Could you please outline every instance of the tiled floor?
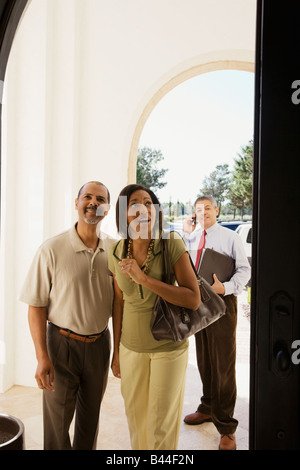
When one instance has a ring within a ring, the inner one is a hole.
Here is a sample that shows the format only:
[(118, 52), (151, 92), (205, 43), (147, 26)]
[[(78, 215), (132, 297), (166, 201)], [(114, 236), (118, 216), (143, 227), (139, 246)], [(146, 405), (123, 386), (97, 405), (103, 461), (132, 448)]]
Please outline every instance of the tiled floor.
[[(247, 302), (247, 294), (245, 290), (239, 298), (239, 309), (237, 335), (237, 363), (236, 367), (237, 375), (238, 396), (236, 405), (235, 416), (239, 423), (236, 434), (238, 450), (248, 450), (248, 444), (249, 363), (249, 341), (250, 331), (249, 312), (250, 308)], [(0, 413), (6, 413), (17, 417), (23, 421), (25, 428), (25, 444), (27, 450), (41, 450), (43, 446), (41, 391), (37, 388), (14, 386), (4, 394), (0, 394)], [(131, 450), (123, 402), (120, 392), (120, 380), (110, 376), (100, 415), (100, 427), (97, 450)], [(178, 450), (214, 450), (218, 448), (219, 436), (213, 424), (208, 422), (197, 426), (187, 426), (182, 421)], [(194, 338), (191, 338), (184, 405), (183, 416), (196, 410), (201, 392), (201, 384), (196, 364)]]

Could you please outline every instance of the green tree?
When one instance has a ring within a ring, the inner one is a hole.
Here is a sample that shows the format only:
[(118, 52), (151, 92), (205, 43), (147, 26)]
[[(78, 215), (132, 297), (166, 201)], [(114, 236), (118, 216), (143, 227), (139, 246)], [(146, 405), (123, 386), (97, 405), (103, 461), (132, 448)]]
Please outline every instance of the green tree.
[(156, 165), (164, 159), (161, 151), (153, 149), (147, 147), (143, 147), (138, 149), (137, 163), (137, 183), (142, 184), (148, 188), (152, 190), (161, 189), (168, 183), (161, 180), (165, 175), (168, 170), (166, 169), (158, 169)]
[(241, 152), (234, 160), (234, 169), (232, 173), (231, 182), (229, 186), (228, 197), (233, 205), (241, 210), (241, 216), (243, 219), (245, 208), (252, 208), (252, 192), (253, 170), (253, 140), (250, 140), (248, 144), (241, 148)]
[(211, 172), (209, 176), (204, 178), (200, 191), (201, 195), (214, 197), (216, 200), (221, 211), (222, 202), (227, 198), (228, 187), (230, 183), (230, 173), (228, 164), (224, 164), (222, 165), (217, 165), (215, 171)]

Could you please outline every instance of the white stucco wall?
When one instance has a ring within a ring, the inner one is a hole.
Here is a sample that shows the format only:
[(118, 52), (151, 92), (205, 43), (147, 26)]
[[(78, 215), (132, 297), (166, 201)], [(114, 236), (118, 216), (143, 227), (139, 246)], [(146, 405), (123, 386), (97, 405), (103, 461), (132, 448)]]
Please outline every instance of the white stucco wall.
[[(220, 69), (254, 70), (255, 26), (255, 0), (123, 0), (31, 0), (21, 23), (12, 48), (6, 75), (3, 101), (1, 265), (0, 306), (0, 393), (14, 384), (34, 385), (35, 357), (27, 323), (27, 307), (16, 300), (34, 252), (43, 240), (68, 228), (76, 218), (74, 202), (78, 189), (84, 182), (96, 179), (104, 182), (111, 190), (113, 206), (120, 190), (126, 183), (134, 181), (136, 152), (143, 125), (157, 102), (176, 85), (197, 74)], [(114, 232), (113, 210), (105, 226), (108, 231)]]

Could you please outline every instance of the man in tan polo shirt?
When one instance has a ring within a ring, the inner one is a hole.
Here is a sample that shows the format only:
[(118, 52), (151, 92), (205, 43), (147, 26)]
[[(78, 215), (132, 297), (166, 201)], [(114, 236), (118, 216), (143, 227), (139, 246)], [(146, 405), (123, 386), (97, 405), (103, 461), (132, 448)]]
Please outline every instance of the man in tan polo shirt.
[[(50, 239), (41, 245), (34, 258), (19, 299), (29, 305), (29, 325), (35, 348), (38, 363), (35, 377), (39, 388), (43, 389), (44, 450), (63, 450), (72, 449), (83, 450), (96, 449), (100, 406), (107, 383), (110, 353), (110, 335), (107, 325), (112, 312), (113, 292), (112, 277), (107, 265), (107, 257), (109, 246), (116, 241), (102, 232), (98, 233), (99, 223), (106, 215), (109, 209), (110, 197), (108, 189), (101, 182), (89, 182), (82, 187), (75, 202), (78, 213), (78, 222), (68, 231)], [(76, 409), (76, 417), (73, 444), (71, 444), (69, 429)]]

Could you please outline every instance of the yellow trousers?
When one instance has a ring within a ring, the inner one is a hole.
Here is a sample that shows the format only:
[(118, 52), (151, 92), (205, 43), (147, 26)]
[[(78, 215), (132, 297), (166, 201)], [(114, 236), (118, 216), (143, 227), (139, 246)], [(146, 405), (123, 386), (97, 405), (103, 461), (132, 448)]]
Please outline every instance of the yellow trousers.
[(138, 353), (125, 348), (121, 343), (120, 352), (121, 390), (124, 400), (130, 435), (132, 450), (176, 450), (178, 443), (179, 433), (181, 424), (186, 372), (188, 360), (188, 342), (186, 348), (167, 352), (145, 353)]

